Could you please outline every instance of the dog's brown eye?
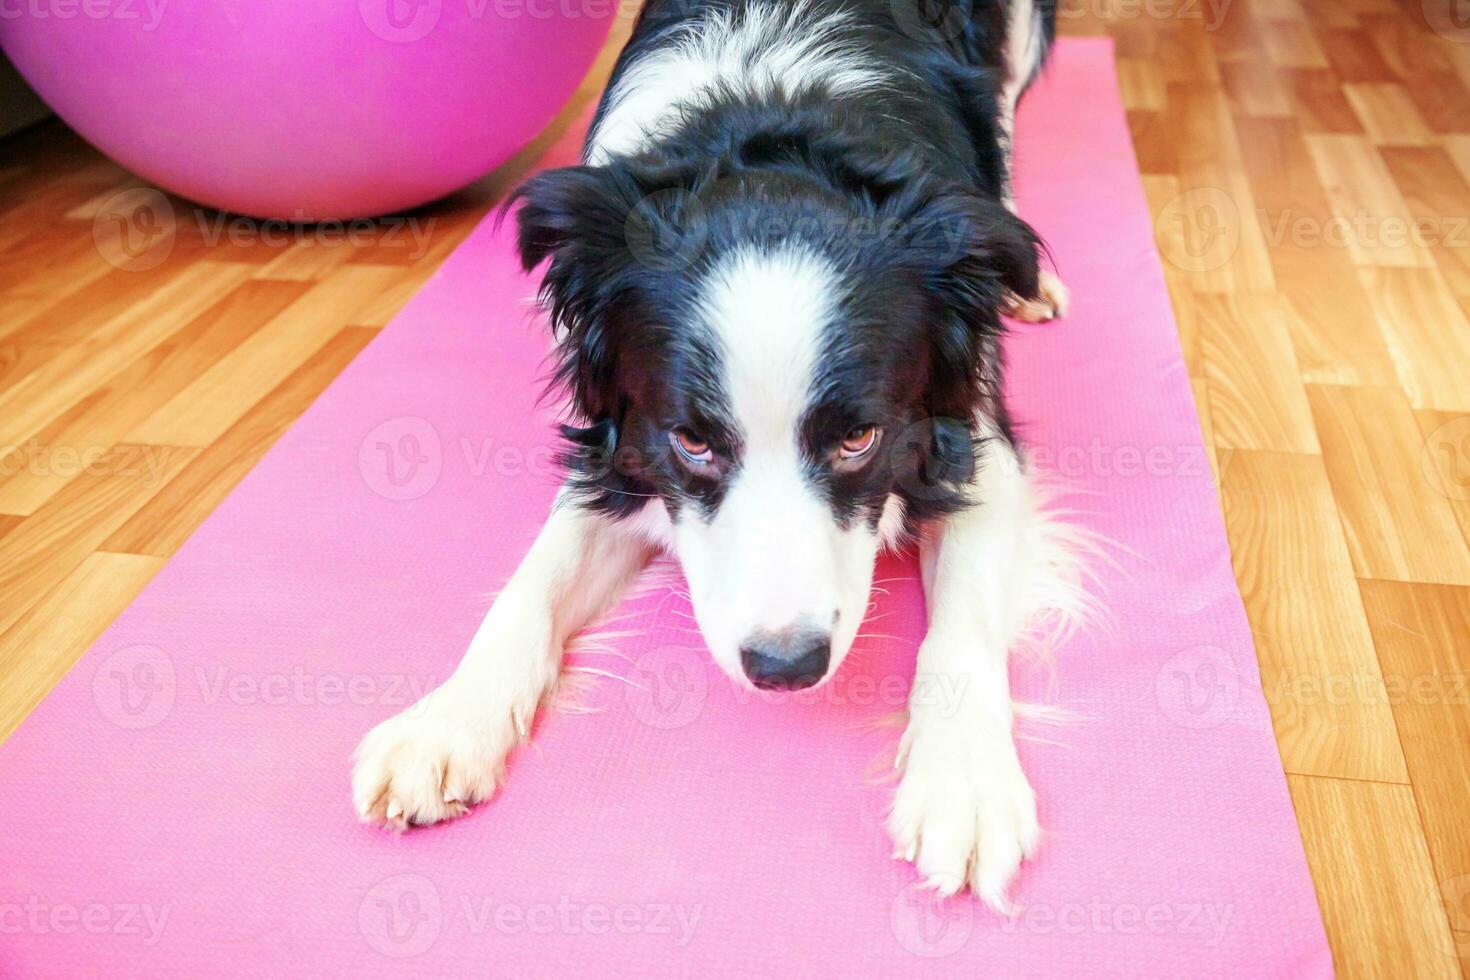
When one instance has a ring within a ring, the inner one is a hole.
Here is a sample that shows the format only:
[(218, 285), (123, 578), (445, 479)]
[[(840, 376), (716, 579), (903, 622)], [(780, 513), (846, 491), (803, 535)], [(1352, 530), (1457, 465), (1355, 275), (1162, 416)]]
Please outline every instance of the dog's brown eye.
[(842, 441), (840, 449), (840, 456), (845, 459), (855, 459), (866, 455), (877, 442), (879, 430), (876, 426), (857, 426), (847, 432)]
[(683, 430), (673, 430), (669, 436), (671, 443), (681, 456), (691, 463), (701, 465), (709, 463), (713, 458), (713, 453), (707, 442), (690, 432)]

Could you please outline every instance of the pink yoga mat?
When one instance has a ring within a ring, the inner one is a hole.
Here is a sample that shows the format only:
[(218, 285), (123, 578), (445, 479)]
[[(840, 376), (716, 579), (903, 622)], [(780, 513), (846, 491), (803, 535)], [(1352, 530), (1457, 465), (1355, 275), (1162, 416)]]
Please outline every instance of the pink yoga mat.
[[(1023, 210), (1048, 239), (1076, 301), (1073, 316), (1054, 326), (1018, 329), (1009, 344), (1013, 401), (1042, 463), (1078, 488), (1086, 524), (1119, 545), (1101, 584), (1112, 627), (1080, 636), (1057, 655), (1056, 675), (1017, 667), (1018, 696), (1070, 711), (1070, 723), (1026, 723), (1022, 750), (1048, 836), (1014, 889), (1023, 912), (1008, 920), (965, 897), (935, 904), (891, 853), (881, 822), (892, 788), (881, 781), (898, 731), (880, 723), (902, 705), (924, 617), (912, 559), (884, 560), (873, 632), (829, 687), (785, 701), (737, 692), (711, 665), (679, 599), (665, 587), (627, 604), (602, 647), (574, 658), (590, 672), (579, 710), (545, 714), (534, 747), (516, 756), (504, 795), (458, 822), (400, 836), (357, 824), (349, 801), (348, 756), (361, 734), (451, 671), (487, 604), (532, 539), (555, 487), (546, 462), (550, 413), (533, 408), (547, 342), (524, 302), (534, 285), (515, 269), (508, 233), (485, 223), (270, 453), (0, 751), (0, 971), (9, 976), (770, 976), (1326, 976), (1331, 963), (1259, 682), (1106, 43), (1068, 40), (1021, 112), (1018, 152)], [(573, 138), (552, 154), (561, 163), (575, 154)]]

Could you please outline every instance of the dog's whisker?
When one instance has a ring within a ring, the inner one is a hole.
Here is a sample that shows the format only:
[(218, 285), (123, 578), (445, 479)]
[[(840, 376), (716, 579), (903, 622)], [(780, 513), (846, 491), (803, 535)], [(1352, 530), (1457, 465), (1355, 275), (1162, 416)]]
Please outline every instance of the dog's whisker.
[(609, 648), (593, 649), (570, 651), (567, 652), (584, 653), (590, 653), (614, 657), (622, 660), (630, 664), (636, 663), (635, 659), (620, 650)]
[(564, 668), (566, 672), (578, 674), (585, 674), (604, 677), (625, 683), (646, 691), (647, 687), (625, 676), (606, 670), (585, 665), (572, 665)]

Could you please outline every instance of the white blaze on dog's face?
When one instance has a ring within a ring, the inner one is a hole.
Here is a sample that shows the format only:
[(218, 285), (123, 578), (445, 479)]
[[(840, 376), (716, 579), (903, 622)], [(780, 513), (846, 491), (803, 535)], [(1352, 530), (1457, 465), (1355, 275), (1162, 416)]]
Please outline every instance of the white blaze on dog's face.
[(697, 308), (715, 355), (728, 435), (721, 439), (680, 426), (670, 435), (676, 461), (698, 480), (706, 469), (721, 482), (709, 505), (681, 507), (675, 514), (673, 543), (685, 573), (699, 626), (717, 662), (731, 677), (762, 687), (795, 688), (819, 683), (835, 671), (850, 647), (866, 610), (875, 559), (884, 529), (854, 515), (842, 520), (822, 479), (824, 466), (851, 469), (880, 465), (876, 450), (883, 432), (867, 421), (851, 427), (835, 447), (811, 446), (807, 440), (826, 336), (839, 314), (835, 272), (821, 256), (793, 244), (769, 250), (741, 248), (721, 258), (701, 281)]
[[(650, 191), (673, 178), (647, 161), (545, 171), (520, 189), (519, 246), (527, 270), (550, 258), (540, 291), (558, 331), (556, 380), (570, 390), (580, 427), (565, 426), (568, 482), (572, 498), (614, 520), (648, 520), (647, 534), (670, 546), (684, 568), (700, 630), (720, 666), (740, 683), (790, 688), (821, 682), (838, 669), (865, 615), (877, 551), (906, 528), (966, 506), (975, 460), (974, 415), (995, 417), (1002, 439), (1007, 435), (997, 395), (999, 304), (1006, 293), (1035, 294), (1035, 235), (1001, 205), (926, 184), (877, 202), (866, 194), (848, 195), (784, 168), (740, 170), (712, 181), (684, 173), (672, 188)], [(673, 237), (672, 262), (647, 254), (647, 241)]]

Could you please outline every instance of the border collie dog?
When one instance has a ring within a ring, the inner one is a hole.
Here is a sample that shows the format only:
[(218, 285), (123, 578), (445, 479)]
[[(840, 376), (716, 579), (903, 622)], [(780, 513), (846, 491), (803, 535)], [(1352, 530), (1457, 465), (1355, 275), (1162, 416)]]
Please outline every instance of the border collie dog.
[(354, 802), (362, 819), (400, 828), (448, 820), (490, 795), (556, 682), (567, 640), (613, 606), (653, 555), (667, 551), (681, 563), (700, 630), (716, 663), (739, 685), (790, 690), (822, 683), (839, 669), (865, 616), (878, 550), (909, 540), (918, 547), (929, 620), (915, 669), (961, 693), (956, 704), (913, 698), (898, 752), (899, 781), (888, 827), (899, 852), (943, 895), (967, 888), (1004, 910), (1010, 882), (1039, 841), (1036, 804), (1013, 742), (1008, 653), (1077, 604), (1074, 534), (1042, 507), (1001, 396), (1001, 318), (1044, 321), (1064, 313), (1066, 290), (1041, 265), (1039, 237), (1015, 215), (1008, 182), (1014, 104), (1039, 70), (1054, 34), (1054, 0), (651, 0), (616, 68), (587, 140), (582, 165), (540, 172), (514, 193), (520, 254), (527, 271), (546, 265), (540, 294), (556, 333), (556, 379), (570, 397), (573, 425), (564, 426), (567, 482), (534, 545), (489, 610), (454, 675), (421, 703), (371, 730), (355, 753)]

